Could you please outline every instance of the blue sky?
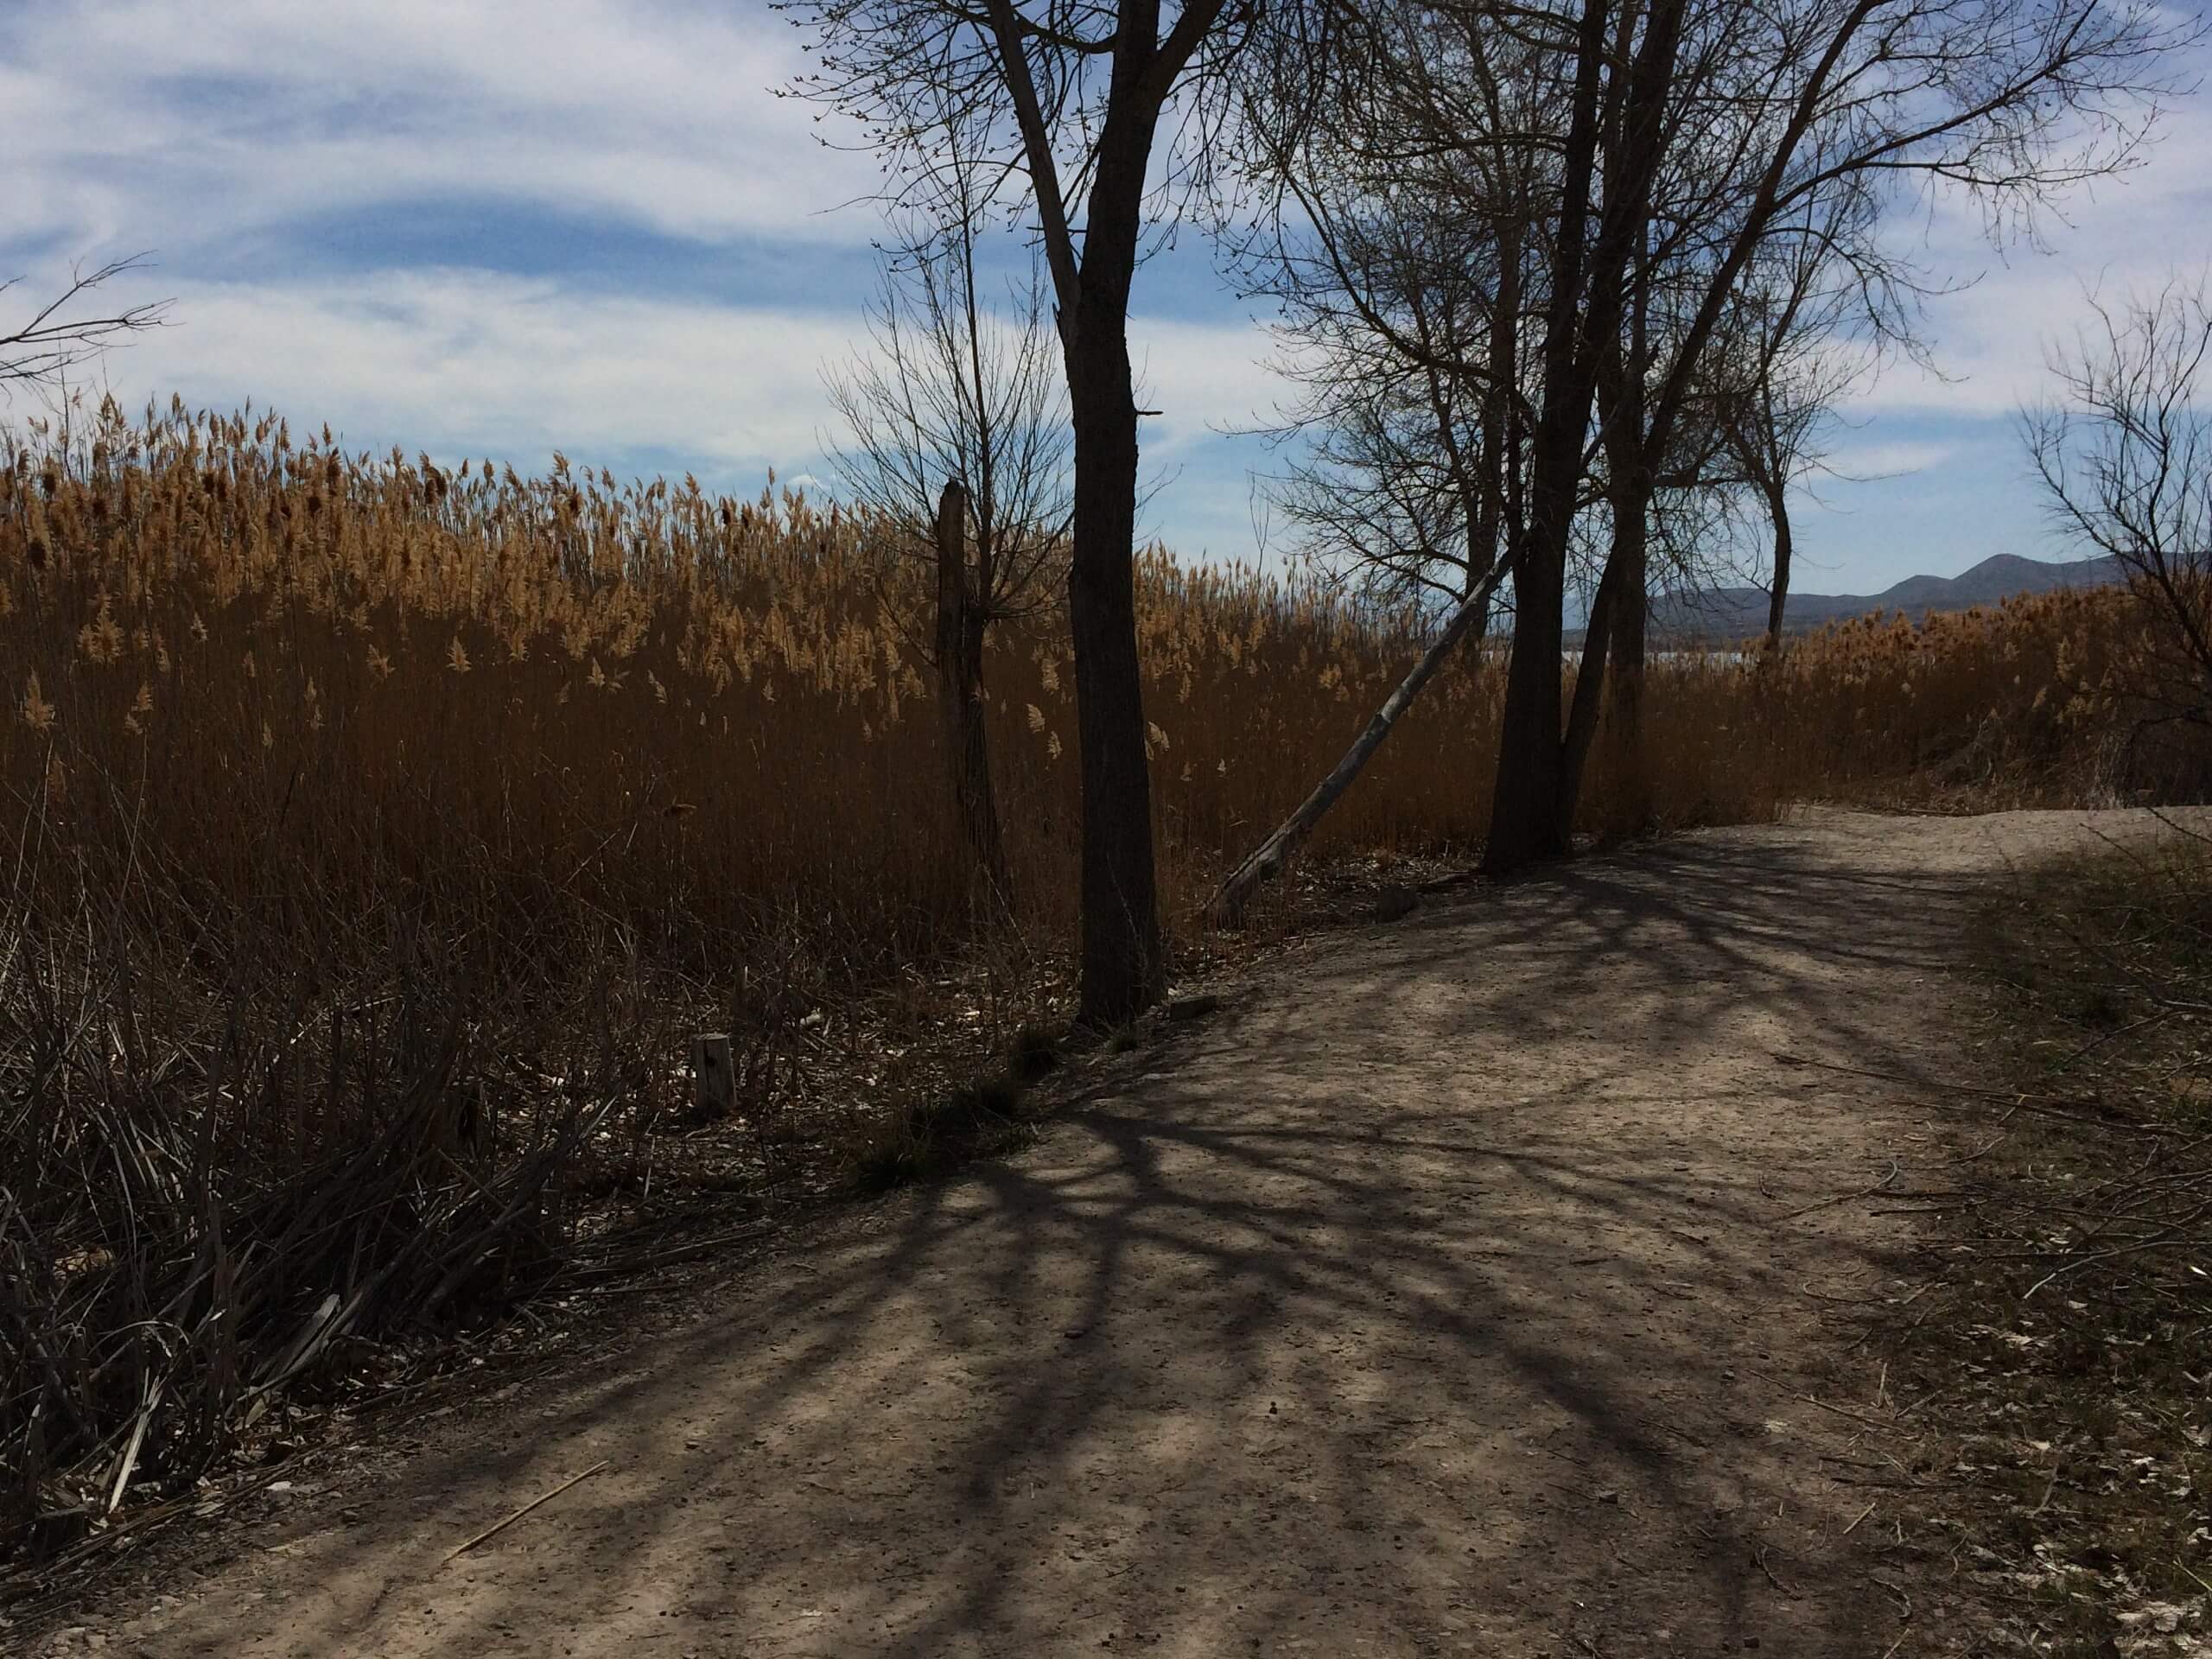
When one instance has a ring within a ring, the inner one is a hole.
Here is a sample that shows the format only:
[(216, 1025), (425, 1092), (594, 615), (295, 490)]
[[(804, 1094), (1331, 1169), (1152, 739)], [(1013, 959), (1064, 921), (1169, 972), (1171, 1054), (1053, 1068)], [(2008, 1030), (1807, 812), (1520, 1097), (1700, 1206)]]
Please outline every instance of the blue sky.
[[(127, 401), (176, 391), (196, 406), (255, 404), (342, 431), (353, 446), (493, 455), (530, 471), (558, 449), (620, 473), (694, 470), (712, 486), (753, 492), (772, 466), (784, 478), (819, 474), (830, 424), (819, 374), (852, 347), (872, 281), (872, 163), (820, 146), (813, 109), (769, 95), (802, 66), (796, 34), (760, 0), (478, 4), (467, 0), (14, 0), (0, 11), (0, 272), (48, 285), (74, 261), (151, 249), (159, 268), (132, 279), (132, 298), (173, 296), (175, 325), (111, 357), (104, 374)], [(2071, 202), (2041, 249), (1993, 255), (1967, 219), (1940, 207), (1910, 227), (1915, 254), (1947, 278), (1980, 281), (1930, 311), (1938, 375), (1893, 369), (1856, 400), (1833, 442), (1836, 472), (1801, 504), (1801, 588), (1871, 592), (1916, 570), (1950, 575), (1996, 551), (2067, 556), (2044, 529), (2009, 422), (2012, 408), (2042, 385), (2044, 346), (2079, 321), (2086, 285), (2118, 290), (2212, 262), (2212, 124), (2200, 99), (2177, 110), (2147, 168)], [(1202, 238), (1191, 237), (1141, 273), (1134, 335), (1152, 407), (1146, 463), (1161, 480), (1146, 526), (1185, 554), (1257, 555), (1251, 471), (1270, 464), (1263, 445), (1224, 435), (1268, 419), (1280, 397), (1261, 323), (1219, 283)]]

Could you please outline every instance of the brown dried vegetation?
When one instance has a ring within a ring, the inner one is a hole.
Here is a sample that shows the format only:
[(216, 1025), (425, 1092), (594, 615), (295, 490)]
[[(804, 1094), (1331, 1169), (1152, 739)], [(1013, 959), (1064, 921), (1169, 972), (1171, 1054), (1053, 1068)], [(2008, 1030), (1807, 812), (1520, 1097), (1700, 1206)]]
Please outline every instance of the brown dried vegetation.
[(2184, 827), (2162, 842), (2072, 858), (2022, 877), (1986, 908), (1979, 944), (1993, 993), (1979, 1040), (1989, 1080), (2020, 1090), (2015, 1105), (1993, 1096), (1996, 1128), (1976, 1133), (1951, 1193), (1934, 1205), (1934, 1277), (1910, 1294), (1910, 1315), (1879, 1325), (1915, 1455), (1883, 1482), (1936, 1540), (1951, 1592), (1972, 1608), (1951, 1624), (1980, 1634), (1961, 1650), (2082, 1659), (2198, 1654), (2212, 1634), (2212, 1588), (2196, 1566), (2212, 1528), (2203, 1498), (2212, 1467), (2206, 1341), (2212, 1260), (2212, 843)]
[[(702, 1199), (726, 1218), (841, 1178), (856, 1147), (908, 1157), (930, 1108), (1018, 1031), (1056, 1016), (1074, 921), (1073, 676), (1062, 620), (1048, 613), (999, 627), (987, 674), (1014, 904), (1004, 912), (969, 891), (912, 636), (927, 599), (882, 525), (772, 492), (741, 502), (665, 480), (624, 485), (558, 459), (543, 478), (295, 442), (281, 420), (156, 410), (134, 424), (111, 405), (0, 440), (0, 1552), (67, 1553), (196, 1502), (283, 1433), (288, 1414), (374, 1394), (394, 1363), (567, 1273), (613, 1271), (650, 1230)], [(1648, 721), (1659, 827), (1764, 817), (1794, 798), (2020, 805), (2171, 785), (2161, 757), (2127, 748), (2115, 685), (2134, 645), (2120, 596), (2090, 594), (1931, 622), (1857, 624), (1803, 641), (1773, 663), (1732, 652), (1667, 656), (1651, 668)], [(1184, 929), (1222, 871), (1310, 787), (1417, 651), (1417, 618), (1363, 613), (1315, 581), (1179, 564), (1155, 551), (1141, 567), (1141, 620), (1166, 908)], [(1313, 859), (1463, 853), (1489, 810), (1503, 661), (1473, 652), (1449, 668), (1317, 838)], [(692, 1122), (681, 1057), (699, 1028), (729, 1029), (741, 1073), (737, 1122)], [(1613, 828), (1602, 741), (1583, 823)], [(1296, 920), (1280, 897), (1255, 927)]]

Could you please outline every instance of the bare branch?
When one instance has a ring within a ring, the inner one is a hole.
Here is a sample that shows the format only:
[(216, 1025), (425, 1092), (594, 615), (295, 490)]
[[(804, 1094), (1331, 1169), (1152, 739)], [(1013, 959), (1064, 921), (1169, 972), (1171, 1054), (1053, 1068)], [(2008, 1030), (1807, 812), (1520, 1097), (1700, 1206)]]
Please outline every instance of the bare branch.
[[(0, 334), (0, 386), (52, 385), (123, 340), (162, 325), (170, 302), (165, 300), (104, 310), (85, 308), (88, 299), (117, 278), (145, 267), (149, 260), (143, 254), (110, 261), (91, 269), (75, 267), (67, 285), (24, 322)], [(22, 278), (0, 283), (0, 295), (21, 286)]]

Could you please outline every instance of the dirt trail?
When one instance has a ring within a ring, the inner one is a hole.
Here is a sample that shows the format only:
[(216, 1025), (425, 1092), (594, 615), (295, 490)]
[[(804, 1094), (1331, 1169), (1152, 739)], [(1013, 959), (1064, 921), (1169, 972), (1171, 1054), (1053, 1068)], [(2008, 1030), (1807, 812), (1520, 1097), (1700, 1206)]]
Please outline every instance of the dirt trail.
[[(1954, 1080), (1965, 1065), (1943, 1018), (1962, 918), (1981, 879), (2088, 833), (2082, 812), (1962, 820), (1816, 815), (1786, 825), (1702, 834), (1321, 941), (1148, 1062), (1113, 1071), (1025, 1155), (845, 1219), (806, 1249), (709, 1291), (696, 1326), (486, 1414), (457, 1419), (342, 1523), (327, 1494), (279, 1548), (254, 1548), (162, 1613), (113, 1611), (108, 1650), (160, 1655), (1019, 1656), (1071, 1653), (1404, 1655), (1880, 1654), (1909, 1629), (1869, 1573), (1880, 1517), (1850, 1524), (1879, 1488), (1840, 1484), (1862, 1424), (1806, 1400), (1866, 1404), (1875, 1382), (1826, 1312), (1883, 1287), (1910, 1223), (1834, 1199), (1944, 1155), (1948, 1121), (1938, 1091), (1784, 1064), (1776, 1053)], [(608, 1467), (449, 1566), (453, 1545), (600, 1459)]]

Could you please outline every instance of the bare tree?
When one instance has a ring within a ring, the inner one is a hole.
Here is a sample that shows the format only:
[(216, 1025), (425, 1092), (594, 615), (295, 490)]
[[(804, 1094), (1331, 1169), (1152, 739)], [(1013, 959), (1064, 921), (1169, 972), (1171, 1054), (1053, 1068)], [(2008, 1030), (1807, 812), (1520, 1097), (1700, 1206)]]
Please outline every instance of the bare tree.
[(2147, 655), (2130, 690), (2152, 707), (2152, 721), (2212, 725), (2212, 416), (2200, 378), (2212, 357), (2212, 296), (2202, 277), (2113, 304), (2091, 296), (2094, 320), (2069, 346), (2051, 353), (2056, 393), (2021, 413), (2021, 433), (2059, 528), (2118, 562), (2148, 620)]
[[(123, 339), (160, 325), (167, 308), (167, 301), (111, 307), (99, 304), (101, 289), (146, 264), (143, 256), (132, 256), (87, 269), (77, 267), (61, 292), (38, 308), (28, 320), (13, 327), (0, 323), (0, 388), (48, 386), (64, 380), (73, 369), (95, 358)], [(0, 281), (0, 296), (18, 289), (24, 279)]]
[(1797, 221), (1770, 230), (1737, 282), (1669, 426), (1651, 420), (1653, 391), (1681, 365), (1681, 348), (1709, 293), (1713, 254), (1698, 216), (1715, 188), (1726, 188), (1726, 166), (1690, 144), (1675, 152), (1656, 186), (1643, 245), (1630, 266), (1627, 325), (1618, 362), (1608, 359), (1597, 398), (1612, 545), (1598, 594), (1611, 607), (1588, 631), (1565, 737), (1562, 817), (1571, 820), (1603, 704), (1612, 789), (1611, 833), (1638, 833), (1651, 825), (1654, 793), (1643, 733), (1645, 671), (1653, 571), (1669, 585), (1694, 587), (1714, 579), (1726, 530), (1744, 518), (1743, 498), (1754, 495), (1770, 531), (1770, 618), (1778, 631), (1794, 549), (1787, 492), (1817, 459), (1817, 438), (1838, 400), (1863, 369), (1869, 344), (1910, 339), (1923, 280), (1899, 260), (1867, 257), (1877, 200), (1856, 179), (1845, 175), (1805, 200)]
[[(1714, 480), (1722, 488), (1740, 487), (1755, 498), (1768, 526), (1766, 651), (1771, 655), (1781, 651), (1794, 556), (1794, 531), (1789, 499), (1789, 491), (1823, 464), (1823, 435), (1835, 420), (1838, 404), (1878, 364), (1882, 340), (1854, 339), (1852, 325), (1858, 315), (1849, 285), (1834, 283), (1826, 238), (1778, 238), (1739, 291), (1709, 353), (1706, 374), (1718, 441), (1736, 470)], [(1890, 337), (1912, 350), (1916, 342), (1892, 333)]]
[(831, 403), (849, 434), (834, 461), (850, 496), (934, 566), (934, 625), (917, 639), (938, 677), (948, 763), (958, 818), (980, 874), (1001, 900), (1008, 895), (1008, 875), (992, 778), (983, 691), (983, 647), (994, 624), (1046, 608), (1065, 561), (1070, 445), (1065, 406), (1039, 283), (1014, 288), (1010, 318), (979, 297), (976, 239), (983, 205), (969, 178), (955, 181), (957, 213), (884, 257), (881, 290), (867, 315), (869, 348), (825, 377)]
[(1526, 49), (1472, 26), (1476, 15), (1400, 3), (1365, 8), (1335, 42), (1343, 82), (1315, 88), (1312, 66), (1294, 58), (1253, 93), (1266, 105), (1244, 127), (1245, 166), (1265, 183), (1265, 209), (1229, 238), (1241, 285), (1278, 303), (1284, 363), (1302, 389), (1281, 431), (1307, 443), (1274, 491), (1316, 559), (1389, 600), (1459, 601), (1483, 585), (1522, 516), (1520, 485), (1526, 440), (1529, 295), (1541, 276), (1535, 203), (1545, 188), (1532, 151), (1515, 138), (1547, 120), (1543, 91), (1515, 65)]
[(794, 89), (854, 117), (867, 144), (887, 156), (893, 196), (922, 212), (943, 203), (938, 162), (951, 134), (1015, 205), (1030, 211), (1051, 280), (1070, 400), (1074, 474), (1068, 611), (1075, 658), (1083, 800), (1080, 1016), (1089, 1024), (1116, 1024), (1155, 1001), (1166, 987), (1133, 585), (1139, 469), (1138, 416), (1126, 330), (1131, 293), (1148, 230), (1173, 214), (1177, 194), (1206, 185), (1230, 75), (1262, 8), (1202, 0), (785, 0), (785, 10), (812, 35), (823, 67)]
[[(1528, 79), (1541, 119), (1507, 121), (1484, 140), (1470, 137), (1467, 99), (1434, 125), (1409, 121), (1394, 155), (1460, 156), (1499, 143), (1529, 156), (1526, 175), (1541, 181), (1527, 245), (1539, 254), (1528, 308), (1539, 334), (1522, 395), (1527, 433), (1526, 519), (1513, 550), (1514, 631), (1485, 867), (1500, 874), (1568, 849), (1590, 708), (1561, 727), (1564, 604), (1582, 516), (1605, 501), (1618, 528), (1613, 557), (1636, 560), (1635, 479), (1656, 488), (1658, 460), (1695, 448), (1694, 428), (1711, 421), (1711, 358), (1779, 247), (1811, 243), (1876, 332), (1907, 326), (1915, 273), (1878, 233), (1887, 209), (1936, 189), (1979, 202), (1996, 238), (2031, 228), (2036, 211), (2068, 187), (2126, 167), (2170, 84), (2164, 55), (2197, 29), (2139, 0), (1562, 0), (1504, 10), (1455, 3), (1421, 5), (1409, 40), (1417, 74), (1439, 41), (1497, 41), (1487, 60)], [(1404, 58), (1340, 53), (1308, 90), (1269, 113), (1294, 134), (1340, 99), (1370, 97), (1376, 62), (1395, 77)], [(1600, 576), (1594, 604), (1642, 620), (1643, 583), (1628, 569)], [(1609, 628), (1599, 627), (1579, 672), (1593, 691)], [(1621, 478), (1593, 490), (1600, 455)], [(1302, 166), (1303, 150), (1284, 143), (1277, 164)], [(1646, 347), (1624, 351), (1641, 314)]]

